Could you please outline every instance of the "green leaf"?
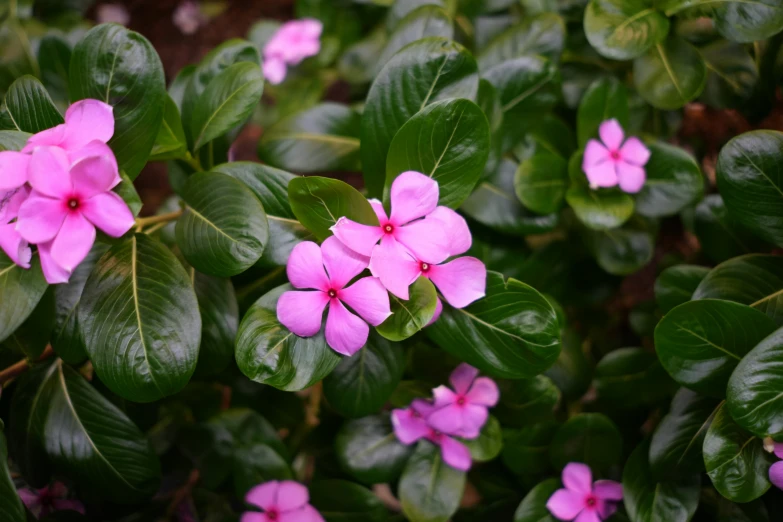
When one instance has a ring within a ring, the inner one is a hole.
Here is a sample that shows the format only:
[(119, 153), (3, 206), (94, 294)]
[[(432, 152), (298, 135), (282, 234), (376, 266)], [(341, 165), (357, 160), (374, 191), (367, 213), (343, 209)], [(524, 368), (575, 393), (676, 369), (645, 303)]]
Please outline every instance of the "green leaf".
[(676, 265), (666, 269), (657, 277), (654, 288), (657, 305), (665, 315), (672, 309), (679, 305), (691, 300), (698, 286), (711, 270), (706, 267), (691, 265)]
[(338, 70), (342, 79), (352, 84), (365, 84), (371, 82), (374, 76), (375, 66), (378, 62), (387, 42), (387, 34), (381, 25), (364, 38), (348, 47), (341, 55), (338, 62)]
[(18, 151), (22, 149), (30, 137), (30, 134), (14, 130), (0, 130), (0, 151), (10, 150), (13, 151)]
[(298, 177), (291, 180), (288, 185), (288, 195), (292, 211), (302, 225), (308, 229), (321, 241), (332, 235), (330, 228), (335, 224), (340, 217), (345, 217), (359, 223), (378, 226), (378, 219), (370, 204), (364, 196), (351, 186), (341, 181), (329, 178), (319, 177)]
[(8, 451), (5, 437), (0, 430), (0, 517), (7, 522), (26, 522), (27, 518), (25, 508), (17, 492), (17, 489), (11, 476), (8, 466)]
[(341, 357), (327, 345), (323, 330), (313, 337), (305, 338), (298, 337), (282, 326), (277, 318), (277, 301), (282, 293), (293, 288), (287, 284), (271, 290), (252, 305), (245, 315), (240, 324), (236, 340), (236, 359), (240, 370), (252, 380), (287, 391), (297, 391), (308, 387), (327, 376), (341, 361)]
[(413, 449), (403, 445), (396, 439), (387, 413), (347, 421), (337, 435), (335, 446), (338, 460), (342, 468), (353, 477), (366, 484), (387, 483), (394, 482), (400, 475)]
[(680, 384), (701, 393), (723, 398), (730, 375), (742, 358), (757, 344), (775, 329), (775, 322), (762, 313), (742, 304), (716, 299), (702, 299), (685, 303), (674, 308), (661, 320), (655, 330), (655, 346), (660, 361), (669, 374)]
[(550, 446), (552, 439), (560, 426), (552, 420), (544, 422), (526, 425), (520, 429), (503, 429), (503, 435), (504, 445), (502, 453), (502, 460), (506, 467), (518, 476), (527, 478), (542, 476), (551, 470), (550, 456)]
[(520, 162), (540, 154), (547, 153), (560, 156), (567, 159), (571, 157), (576, 148), (576, 140), (571, 129), (559, 118), (552, 114), (547, 114), (537, 117), (531, 128), (525, 133), (522, 139), (513, 149), (513, 154)]
[(193, 174), (188, 180), (181, 195), (187, 206), (183, 215), (177, 222), (176, 231), (177, 243), (187, 261), (198, 270), (209, 275), (227, 277), (240, 274), (259, 260), (268, 241), (269, 227), (264, 209), (259, 200), (245, 185), (227, 175), (209, 172)]
[(586, 9), (584, 20), (584, 31), (590, 44), (603, 56), (616, 60), (629, 60), (642, 55), (665, 38), (669, 31), (669, 20), (653, 7), (652, 3), (645, 0), (591, 0)]
[(230, 66), (210, 80), (204, 91), (200, 96), (192, 116), (191, 125), (191, 132), (194, 140), (193, 149), (197, 150), (207, 143), (226, 133), (246, 120), (251, 114), (260, 101), (264, 85), (263, 73), (257, 65), (249, 62), (242, 62)]
[(569, 162), (568, 168), (571, 184), (566, 193), (566, 200), (573, 210), (579, 220), (590, 229), (597, 230), (615, 229), (630, 219), (634, 210), (634, 200), (630, 195), (614, 188), (591, 189), (588, 184), (586, 176), (582, 169), (583, 152), (581, 151), (572, 156)]
[(560, 486), (559, 480), (554, 478), (550, 478), (536, 485), (530, 491), (524, 498), (516, 510), (514, 517), (514, 522), (555, 522), (558, 520), (552, 517), (546, 505), (549, 499)]
[(113, 189), (116, 194), (120, 196), (129, 208), (134, 216), (138, 216), (143, 205), (139, 195), (129, 177), (125, 173), (120, 173), (121, 180), (120, 184)]
[(344, 416), (354, 418), (365, 416), (380, 410), (389, 399), (400, 381), (404, 370), (405, 362), (404, 353), (399, 345), (390, 343), (376, 334), (371, 334), (367, 344), (356, 356), (343, 358), (331, 374), (324, 379), (324, 394), (331, 407)]
[(477, 65), (470, 53), (459, 44), (437, 37), (431, 37), (414, 42), (395, 55), (380, 71), (368, 94), (362, 118), (361, 139), (361, 160), (365, 182), (370, 196), (377, 197), (381, 195), (386, 177), (386, 166), (389, 147), (398, 130), (415, 114), (428, 105), (444, 99), (457, 98), (475, 99), (478, 89)]
[(689, 522), (693, 516), (699, 504), (701, 477), (697, 474), (681, 476), (675, 480), (656, 482), (652, 474), (648, 461), (650, 441), (645, 441), (634, 450), (625, 465), (623, 472), (622, 481), (624, 493), (624, 503), (631, 520), (635, 522)]
[(493, 459), (499, 455), (503, 447), (503, 437), (500, 424), (494, 416), (490, 415), (486, 423), (483, 427), (478, 437), (474, 439), (464, 439), (462, 442), (469, 448), (471, 455), (471, 459), (475, 462), (487, 462)]
[(463, 309), (457, 309), (445, 304), (440, 318), (426, 330), (429, 337), (443, 349), (462, 360), (493, 376), (507, 378), (529, 378), (539, 374), (554, 364), (560, 350), (559, 325), (555, 311), (547, 299), (530, 286), (513, 279), (504, 280), (502, 274), (490, 271), (487, 275), (486, 296)]
[(703, 196), (705, 183), (698, 164), (691, 154), (678, 147), (661, 142), (652, 142), (646, 144), (651, 153), (650, 159), (645, 166), (647, 178), (641, 190), (636, 197), (636, 211), (640, 214), (650, 217), (662, 217), (676, 214), (697, 201)]
[(443, 8), (447, 8), (447, 0), (370, 0), (379, 5), (390, 6), (386, 16), (386, 20), (385, 25), (388, 31), (393, 31), (406, 16), (421, 6), (426, 5), (432, 5), (439, 6)]
[(780, 371), (781, 365), (781, 349), (783, 345), (783, 329), (780, 328), (763, 340), (744, 357), (730, 377), (727, 390), (727, 405), (732, 418), (742, 427), (759, 437), (770, 436), (777, 440), (783, 439), (783, 395), (781, 385), (783, 381), (783, 376)]
[(52, 101), (48, 93), (39, 80), (29, 75), (25, 75), (15, 81), (9, 88), (5, 96), (4, 107), (17, 130), (30, 133), (36, 133), (63, 123), (64, 119)]
[(19, 20), (3, 17), (3, 22), (0, 26), (0, 92), (4, 92), (18, 77), (28, 74), (35, 76), (39, 76), (39, 68), (32, 50), (29, 36), (27, 31)]
[(598, 413), (582, 413), (572, 417), (558, 429), (551, 440), (550, 455), (553, 466), (558, 469), (562, 469), (570, 462), (580, 462), (589, 465), (595, 474), (614, 465), (619, 464), (622, 454), (623, 439), (617, 427), (606, 415)]
[(652, 224), (636, 217), (618, 229), (608, 230), (588, 230), (585, 237), (588, 246), (600, 267), (610, 274), (617, 275), (627, 275), (635, 272), (643, 267), (652, 259), (655, 246), (655, 236)]
[(40, 357), (49, 343), (54, 326), (55, 307), (54, 288), (50, 287), (44, 294), (33, 311), (17, 330), (0, 345), (0, 351), (9, 351), (23, 354), (30, 361), (35, 361)]
[(643, 99), (658, 109), (671, 110), (678, 109), (699, 96), (704, 88), (707, 76), (706, 64), (697, 49), (680, 37), (672, 37), (661, 43), (657, 43), (645, 54), (635, 60), (633, 70), (634, 80), (637, 90)]
[(566, 34), (565, 23), (561, 17), (554, 13), (542, 13), (531, 17), (525, 17), (522, 23), (511, 27), (499, 34), (488, 43), (477, 56), (478, 62), (481, 70), (485, 71), (504, 62), (524, 56), (540, 55), (557, 63), (565, 46)]
[(377, 332), (388, 340), (398, 342), (410, 337), (428, 325), (435, 313), (438, 298), (434, 285), (426, 278), (420, 277), (410, 286), (409, 297), (407, 301), (390, 294), (390, 299), (392, 315), (376, 328)]
[(723, 404), (716, 399), (702, 396), (686, 388), (681, 388), (674, 397), (668, 414), (663, 418), (653, 434), (651, 440), (649, 454), (650, 468), (656, 477), (664, 478), (668, 477), (675, 478), (699, 471), (704, 471), (704, 460), (702, 456), (702, 446), (708, 429), (719, 406)]
[(708, 69), (707, 83), (701, 98), (709, 105), (718, 108), (736, 108), (752, 96), (754, 88), (759, 78), (759, 73), (757, 64), (744, 45), (725, 41), (719, 40), (699, 49)]
[(46, 89), (57, 103), (67, 104), (68, 98), (69, 71), (72, 52), (71, 47), (60, 35), (50, 34), (41, 38), (38, 50), (38, 60), (41, 71), (41, 80)]
[(709, 194), (696, 207), (694, 214), (694, 231), (698, 239), (703, 252), (711, 260), (719, 263), (740, 255), (768, 249), (763, 242), (752, 234), (733, 217), (727, 210), (720, 194)]
[(589, 387), (592, 379), (592, 369), (591, 365), (582, 349), (582, 338), (572, 329), (564, 329), (562, 333), (561, 352), (555, 364), (546, 372), (546, 376), (550, 378), (560, 390), (565, 398), (572, 401), (581, 398)]
[(94, 28), (75, 46), (70, 63), (69, 88), (71, 102), (88, 98), (97, 99), (114, 106), (115, 132), (109, 143), (116, 156), (120, 167), (133, 181), (147, 161), (163, 119), (165, 99), (165, 79), (161, 61), (151, 44), (142, 35), (115, 24), (103, 24)]
[(716, 489), (726, 498), (734, 502), (745, 503), (761, 497), (771, 486), (768, 477), (771, 462), (764, 448), (763, 440), (744, 430), (733, 421), (724, 404), (717, 412), (706, 434), (703, 445), (704, 459), (708, 475)]
[(730, 215), (759, 237), (779, 246), (783, 246), (783, 167), (783, 133), (775, 131), (752, 131), (734, 138), (721, 149), (717, 166), (717, 184)]
[(745, 304), (762, 312), (773, 319), (779, 325), (783, 325), (783, 259), (779, 256), (758, 254), (742, 256), (722, 263), (709, 272), (696, 289), (693, 295), (693, 299), (723, 299)]
[(249, 490), (259, 484), (273, 480), (292, 480), (294, 477), (290, 467), (280, 454), (266, 444), (255, 444), (239, 448), (233, 452), (232, 469), (235, 495), (241, 498), (245, 496)]
[(671, 381), (662, 368), (655, 355), (641, 348), (620, 348), (609, 353), (602, 358), (596, 366), (594, 383), (598, 398), (613, 408), (624, 409), (631, 409), (658, 401), (662, 396), (666, 396), (671, 388)]
[(625, 130), (629, 127), (630, 113), (627, 88), (614, 77), (608, 77), (599, 79), (592, 83), (583, 96), (579, 105), (577, 116), (577, 130), (579, 147), (584, 147), (590, 139), (598, 137), (598, 131), (602, 122), (615, 118)]
[(568, 185), (568, 161), (561, 156), (548, 153), (543, 153), (534, 156), (524, 161), (520, 164), (515, 176), (514, 183), (516, 195), (525, 207), (540, 214), (548, 214), (557, 212), (563, 203)]
[(214, 277), (200, 273), (191, 268), (190, 272), (191, 278), (198, 302), (202, 325), (201, 341), (196, 371), (196, 375), (207, 375), (216, 374), (224, 370), (234, 360), (234, 342), (237, 333), (239, 320), (239, 310), (232, 280)]
[(261, 160), (275, 167), (296, 172), (305, 173), (343, 170), (356, 171), (360, 170), (359, 156), (361, 116), (349, 107), (334, 103), (323, 103), (310, 109), (295, 113), (277, 123), (264, 132), (259, 143), (258, 153)]
[(14, 264), (4, 253), (0, 251), (0, 286), (3, 290), (0, 302), (0, 343), (8, 338), (21, 326), (34, 310), (43, 296), (48, 286), (41, 271), (40, 262), (36, 256), (32, 261), (30, 270), (26, 270)]
[(507, 387), (501, 384), (501, 400), (494, 412), (504, 426), (522, 427), (533, 424), (552, 417), (556, 406), (559, 402), (561, 397), (560, 391), (549, 377), (539, 375), (530, 379), (518, 380), (509, 382)]
[(431, 5), (435, 2), (427, 1), (428, 5), (422, 5), (411, 11), (397, 24), (393, 32), (391, 32), (380, 56), (370, 67), (377, 73), (396, 53), (409, 44), (426, 37), (442, 37), (452, 41), (454, 34), (454, 28), (448, 13), (438, 5)]
[(658, 7), (664, 11), (668, 17), (685, 10), (706, 14), (713, 19), (717, 30), (727, 39), (738, 42), (746, 43), (765, 39), (783, 30), (783, 7), (775, 0), (761, 0), (750, 2), (739, 0), (725, 0), (717, 3), (709, 0), (664, 0)]
[(399, 495), (403, 512), (411, 522), (446, 522), (458, 510), (466, 482), (466, 474), (450, 467), (442, 460), (440, 448), (427, 441), (419, 441), (415, 451), (408, 461), (399, 482)]
[(150, 402), (180, 391), (188, 382), (196, 366), (202, 325), (197, 300), (188, 275), (178, 260), (167, 248), (143, 234), (137, 234), (112, 247), (97, 263), (86, 283), (78, 309), (78, 324), (95, 371), (108, 388), (122, 397), (135, 402)]
[(310, 502), (322, 515), (327, 522), (351, 522), (359, 520), (369, 522), (385, 522), (388, 518), (388, 511), (379, 498), (369, 490), (357, 484), (342, 480), (318, 480), (309, 485)]
[(185, 157), (187, 150), (187, 142), (178, 107), (175, 101), (168, 95), (166, 95), (164, 105), (164, 117), (150, 155), (150, 161), (159, 161), (177, 159)]

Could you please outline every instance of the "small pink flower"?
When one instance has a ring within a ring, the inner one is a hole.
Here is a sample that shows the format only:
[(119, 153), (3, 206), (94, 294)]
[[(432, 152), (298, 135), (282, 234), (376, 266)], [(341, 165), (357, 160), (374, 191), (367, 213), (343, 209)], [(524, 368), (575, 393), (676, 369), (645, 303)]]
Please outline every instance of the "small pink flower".
[(449, 466), (462, 471), (466, 471), (470, 469), (472, 462), (469, 449), (462, 443), (448, 435), (437, 430), (428, 423), (428, 419), (434, 410), (433, 405), (422, 399), (415, 399), (408, 409), (397, 409), (393, 410), (391, 417), (395, 435), (403, 444), (408, 445), (422, 439), (426, 439), (440, 447), (443, 459)]
[[(769, 478), (773, 485), (774, 485), (783, 491), (783, 460), (782, 460), (770, 466), (769, 474)], [(783, 459), (783, 444), (775, 442), (774, 445), (774, 453), (778, 458)]]
[(205, 18), (202, 14), (198, 2), (191, 0), (183, 0), (177, 7), (174, 12), (172, 18), (173, 24), (178, 27), (183, 34), (189, 35), (194, 34), (205, 21)]
[(550, 498), (547, 503), (547, 507), (553, 516), (563, 521), (590, 522), (599, 522), (611, 516), (617, 509), (616, 503), (622, 500), (623, 496), (622, 484), (608, 480), (600, 480), (593, 483), (591, 471), (587, 465), (580, 463), (569, 463), (562, 472), (562, 481), (565, 488), (557, 490)]
[(240, 522), (325, 522), (317, 510), (309, 504), (309, 494), (306, 487), (294, 481), (271, 481), (256, 486), (249, 491), (245, 498), (246, 502), (263, 510), (263, 512), (245, 512), (242, 516)]
[(112, 237), (120, 237), (134, 226), (134, 217), (125, 202), (115, 193), (110, 190), (120, 182), (115, 157), (109, 153), (85, 157), (71, 164), (69, 156), (63, 148), (42, 146), (34, 148), (29, 165), (29, 182), (33, 190), (20, 208), (16, 228), (24, 240), (38, 245), (43, 271), (47, 281), (51, 284), (67, 282), (72, 272), (86, 256), (93, 244), (96, 236), (96, 226)]
[[(337, 238), (331, 237), (325, 240), (321, 247), (310, 241), (300, 243), (294, 247), (287, 263), (288, 279), (295, 288), (313, 290), (309, 291), (289, 291), (281, 294), (277, 307), (278, 320), (296, 335), (303, 337), (312, 336), (320, 332), (324, 308), (329, 305), (325, 334), (328, 345), (339, 353), (351, 356), (365, 345), (369, 334), (369, 325), (378, 326), (391, 315), (389, 297), (379, 280), (374, 277), (365, 277), (346, 287), (350, 281), (361, 273), (368, 265), (368, 259), (344, 247)], [(362, 319), (347, 310), (343, 303), (351, 307)]]
[(96, 11), (96, 18), (99, 23), (115, 23), (126, 26), (130, 23), (130, 15), (126, 7), (120, 4), (114, 3), (116, 4), (103, 4), (99, 6)]
[(62, 483), (56, 482), (50, 486), (37, 490), (26, 488), (18, 490), (19, 495), (24, 504), (31, 513), (38, 518), (47, 516), (57, 511), (74, 511), (84, 515), (85, 512), (83, 504), (77, 500), (67, 500), (68, 490)]
[(429, 416), (427, 420), (432, 427), (444, 433), (470, 439), (478, 437), (481, 429), (488, 419), (488, 408), (496, 405), (499, 399), (499, 391), (495, 382), (487, 377), (478, 377), (478, 370), (463, 362), (451, 374), (450, 381), (454, 389), (453, 391), (444, 385), (434, 389), (434, 410)]
[(644, 168), (650, 157), (650, 152), (637, 137), (630, 137), (624, 141), (624, 132), (617, 120), (612, 119), (603, 122), (599, 128), (599, 133), (602, 143), (593, 139), (589, 140), (585, 149), (582, 167), (588, 178), (591, 188), (602, 187), (613, 187), (619, 185), (622, 190), (629, 193), (635, 193), (640, 191), (646, 179), (646, 174)]
[(297, 65), (307, 58), (317, 55), (320, 51), (321, 46), (320, 39), (323, 29), (322, 23), (315, 19), (304, 19), (300, 20), (294, 20), (284, 23), (267, 43), (263, 51), (263, 69), (265, 78), (272, 84), (279, 84), (285, 79), (287, 67)]
[(58, 146), (67, 152), (72, 163), (91, 155), (95, 155), (98, 150), (106, 150), (98, 145), (108, 143), (114, 132), (114, 124), (113, 107), (98, 100), (88, 99), (73, 103), (66, 112), (64, 123), (38, 133), (29, 138), (22, 152), (30, 154), (36, 147), (45, 146)]

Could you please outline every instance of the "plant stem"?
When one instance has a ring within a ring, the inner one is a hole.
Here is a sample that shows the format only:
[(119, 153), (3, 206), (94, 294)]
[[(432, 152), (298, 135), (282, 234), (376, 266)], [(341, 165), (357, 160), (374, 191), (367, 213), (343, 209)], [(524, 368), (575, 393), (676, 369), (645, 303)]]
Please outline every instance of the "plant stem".
[[(30, 366), (31, 364), (28, 359), (24, 359), (0, 371), (0, 386), (24, 373)], [(42, 361), (54, 355), (54, 351), (49, 344), (38, 359), (38, 361)]]
[(199, 159), (195, 157), (189, 152), (187, 152), (185, 157), (183, 160), (195, 170), (198, 172), (200, 172), (204, 170), (201, 164)]
[(137, 218), (136, 222), (136, 226), (139, 228), (160, 223), (167, 223), (177, 219), (183, 214), (183, 210), (180, 210), (164, 214), (149, 217), (145, 218)]

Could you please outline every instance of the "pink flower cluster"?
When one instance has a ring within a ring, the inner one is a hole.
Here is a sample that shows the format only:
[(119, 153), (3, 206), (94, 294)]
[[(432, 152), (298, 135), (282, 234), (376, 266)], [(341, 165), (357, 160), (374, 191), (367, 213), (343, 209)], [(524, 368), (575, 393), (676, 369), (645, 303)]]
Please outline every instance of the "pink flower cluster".
[(77, 500), (68, 500), (68, 491), (65, 485), (59, 482), (56, 482), (50, 486), (36, 490), (28, 488), (19, 489), (18, 493), (22, 501), (28, 510), (37, 518), (45, 517), (57, 511), (74, 511), (84, 515), (85, 512), (83, 504)]
[(495, 381), (486, 377), (478, 377), (478, 370), (463, 362), (451, 373), (450, 380), (453, 389), (441, 385), (433, 390), (434, 402), (416, 398), (407, 409), (394, 409), (391, 417), (396, 437), (404, 444), (409, 445), (421, 439), (426, 439), (440, 447), (444, 461), (453, 468), (464, 471), (470, 469), (472, 463), (469, 449), (455, 437), (466, 439), (476, 439), (488, 418), (488, 408), (495, 406), (499, 399), (499, 391)]
[[(773, 484), (780, 489), (783, 490), (783, 460), (774, 463), (770, 468), (769, 473), (769, 478), (772, 483)], [(778, 458), (783, 459), (783, 443), (779, 443), (775, 442), (773, 448), (773, 452)]]
[[(391, 315), (388, 291), (404, 300), (409, 299), (409, 286), (421, 276), (429, 278), (452, 307), (461, 308), (486, 295), (486, 266), (474, 257), (460, 257), (444, 263), (449, 257), (461, 255), (470, 248), (472, 240), (467, 224), (455, 211), (438, 205), (439, 191), (437, 182), (420, 173), (409, 171), (400, 175), (391, 186), (391, 218), (387, 216), (382, 204), (374, 200), (369, 201), (379, 219), (379, 226), (362, 225), (341, 216), (332, 228), (335, 235), (325, 240), (321, 247), (311, 242), (300, 243), (293, 250), (287, 264), (288, 279), (295, 288), (306, 291), (289, 291), (281, 295), (277, 307), (277, 316), (281, 323), (293, 333), (302, 337), (313, 336), (320, 331), (324, 308), (329, 307), (325, 333), (328, 345), (339, 353), (350, 356), (363, 347), (369, 335), (369, 325), (378, 326)], [(368, 267), (373, 277), (366, 277), (349, 286), (349, 282)], [(434, 322), (442, 311), (442, 302), (438, 299)], [(344, 305), (351, 307), (361, 319), (346, 309)]]
[(323, 29), (322, 23), (315, 19), (294, 20), (284, 23), (267, 43), (263, 51), (263, 70), (266, 80), (275, 85), (281, 83), (285, 78), (288, 66), (296, 66), (306, 58), (317, 55), (321, 49), (320, 39)]
[(128, 206), (112, 189), (121, 181), (115, 156), (107, 144), (114, 132), (113, 107), (97, 100), (83, 100), (72, 105), (66, 112), (65, 123), (31, 136), (21, 152), (0, 151), (0, 248), (19, 266), (29, 268), (32, 255), (30, 244), (37, 244), (44, 276), (50, 284), (65, 283), (90, 250), (96, 238), (96, 227), (112, 237), (120, 237), (133, 227), (135, 220)]
[(296, 482), (290, 481), (271, 481), (256, 486), (249, 491), (245, 498), (247, 503), (260, 508), (264, 512), (245, 512), (242, 516), (240, 522), (324, 522), (323, 518), (316, 509), (309, 504), (309, 493), (306, 487)]
[(638, 138), (634, 137), (625, 138), (623, 129), (615, 118), (602, 122), (599, 128), (600, 141), (593, 139), (589, 140), (585, 149), (582, 167), (588, 178), (591, 188), (619, 186), (626, 193), (636, 193), (640, 191), (646, 181), (646, 173), (644, 167), (650, 159), (650, 152)]
[(599, 480), (593, 483), (591, 470), (587, 465), (580, 463), (569, 463), (562, 472), (562, 481), (564, 488), (556, 490), (547, 503), (547, 507), (551, 514), (558, 519), (566, 521), (585, 522), (600, 522), (610, 517), (617, 510), (617, 503), (623, 499), (623, 489), (621, 484), (610, 480)]

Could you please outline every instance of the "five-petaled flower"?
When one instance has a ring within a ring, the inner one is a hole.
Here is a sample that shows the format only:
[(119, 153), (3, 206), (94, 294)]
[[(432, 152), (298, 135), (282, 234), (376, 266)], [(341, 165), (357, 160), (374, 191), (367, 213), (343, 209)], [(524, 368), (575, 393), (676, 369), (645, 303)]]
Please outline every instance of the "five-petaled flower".
[[(310, 241), (299, 243), (292, 251), (287, 266), (287, 272), (290, 283), (297, 289), (311, 289), (304, 291), (287, 291), (280, 296), (277, 307), (277, 315), (280, 322), (296, 335), (303, 337), (312, 336), (320, 332), (324, 308), (329, 305), (325, 331), (326, 340), (330, 347), (339, 353), (350, 356), (365, 346), (369, 333), (368, 323), (374, 326), (379, 325), (391, 315), (389, 297), (379, 280), (374, 277), (363, 277), (348, 287), (349, 282), (361, 273), (368, 265), (368, 259), (348, 249), (335, 236), (325, 239), (321, 247)], [(350, 306), (362, 319), (350, 312), (343, 304)]]
[(640, 191), (646, 180), (645, 166), (650, 158), (650, 152), (638, 138), (630, 137), (624, 140), (624, 132), (617, 120), (612, 119), (603, 122), (599, 128), (600, 141), (593, 139), (589, 140), (585, 148), (582, 167), (587, 176), (591, 188), (619, 186), (624, 192), (635, 193)]
[(591, 470), (587, 465), (580, 463), (568, 463), (562, 473), (563, 489), (558, 489), (550, 498), (547, 503), (547, 507), (553, 516), (563, 521), (588, 522), (599, 522), (608, 518), (617, 510), (617, 502), (622, 501), (623, 495), (622, 484), (608, 480), (599, 480), (593, 483)]
[(58, 481), (49, 486), (36, 490), (28, 488), (19, 489), (18, 493), (25, 506), (32, 514), (38, 518), (45, 517), (57, 511), (74, 511), (84, 515), (85, 513), (84, 506), (80, 501), (67, 499), (68, 493), (66, 486)]
[(488, 408), (496, 405), (499, 399), (499, 391), (496, 383), (488, 377), (478, 377), (478, 370), (463, 362), (451, 373), (450, 380), (454, 390), (442, 385), (434, 389), (434, 410), (428, 417), (429, 424), (438, 431), (470, 439), (478, 437), (481, 429), (488, 419)]
[(266, 44), (263, 50), (263, 70), (265, 78), (272, 84), (278, 84), (283, 81), (287, 73), (287, 67), (297, 65), (307, 58), (319, 54), (321, 45), (320, 38), (324, 25), (317, 19), (303, 19), (285, 22)]
[[(769, 470), (769, 478), (772, 483), (773, 484), (780, 489), (783, 490), (783, 460), (781, 460), (772, 465)], [(775, 442), (773, 448), (773, 452), (778, 458), (783, 459), (783, 443), (779, 443)]]
[(249, 491), (245, 498), (246, 502), (263, 510), (262, 512), (245, 512), (242, 516), (240, 522), (324, 522), (323, 518), (315, 508), (309, 504), (309, 494), (306, 487), (294, 481), (271, 481), (256, 486)]

